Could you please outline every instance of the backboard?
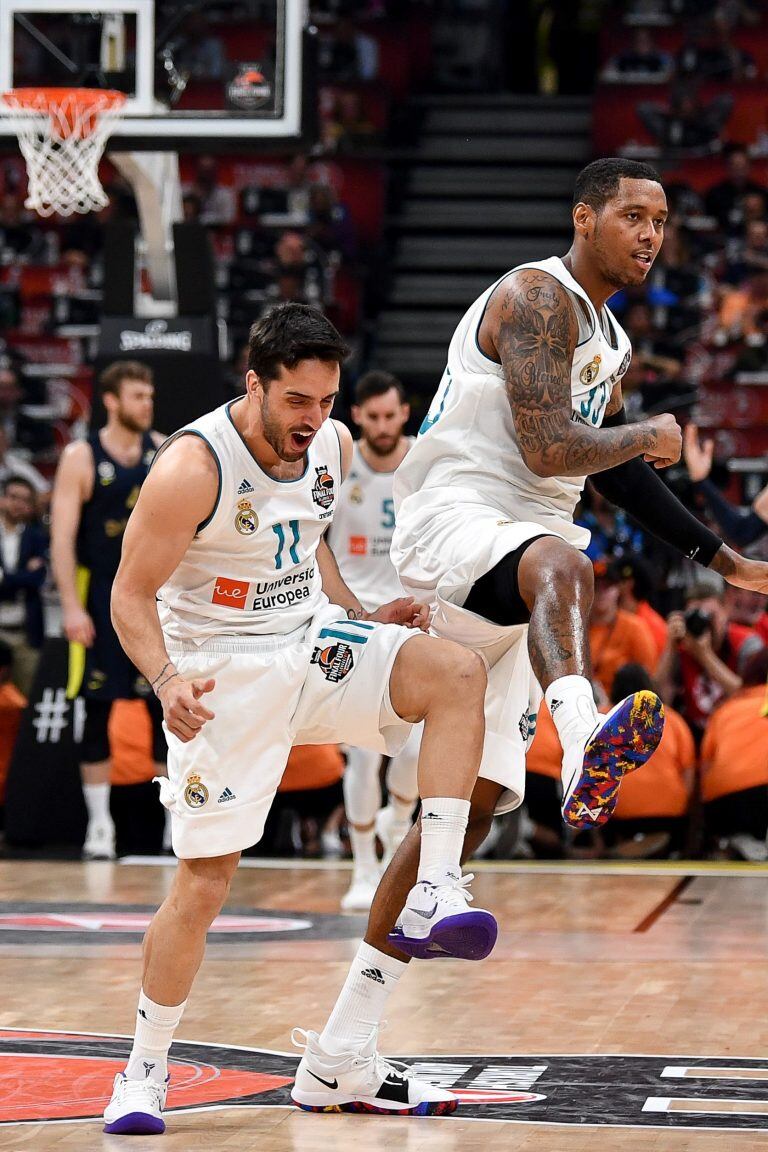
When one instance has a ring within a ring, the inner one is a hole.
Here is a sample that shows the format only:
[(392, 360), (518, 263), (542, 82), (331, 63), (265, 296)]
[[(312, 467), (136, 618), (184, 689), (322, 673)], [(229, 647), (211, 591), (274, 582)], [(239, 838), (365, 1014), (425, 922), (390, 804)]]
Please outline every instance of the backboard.
[(297, 147), (313, 130), (315, 102), (312, 38), (307, 29), (306, 0), (149, 0), (100, 0), (97, 13), (87, 0), (0, 0), (0, 89), (35, 86), (109, 87), (127, 94), (126, 113), (112, 135), (109, 151), (142, 149), (215, 151), (231, 149)]

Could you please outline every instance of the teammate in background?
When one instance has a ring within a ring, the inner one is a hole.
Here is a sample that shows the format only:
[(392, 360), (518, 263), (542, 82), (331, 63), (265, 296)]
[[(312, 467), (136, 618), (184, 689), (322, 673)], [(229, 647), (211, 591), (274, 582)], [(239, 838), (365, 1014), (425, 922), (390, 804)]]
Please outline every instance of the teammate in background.
[[(584, 553), (590, 534), (573, 524), (573, 512), (588, 474), (602, 495), (632, 515), (647, 531), (741, 587), (768, 592), (768, 566), (735, 553), (682, 506), (655, 472), (681, 456), (681, 432), (672, 414), (627, 424), (620, 382), (631, 360), (630, 342), (605, 304), (615, 290), (642, 285), (662, 244), (667, 204), (657, 173), (645, 163), (606, 158), (588, 165), (576, 180), (573, 212), (574, 238), (568, 255), (519, 266), (487, 289), (461, 319), (449, 347), (447, 368), (417, 440), (395, 476), (394, 560), (405, 590), (426, 599), (433, 610), (432, 630), (482, 652), (489, 668), (484, 756), (474, 796), (465, 854), (483, 841), (495, 812), (517, 808), (523, 797), (526, 746), (532, 735), (542, 691), (562, 744), (563, 819), (574, 828), (602, 825), (615, 808), (621, 776), (649, 758), (661, 739), (663, 712), (656, 694), (635, 691), (604, 717), (598, 715), (590, 681), (587, 630), (593, 591), (593, 568)], [(414, 851), (407, 839), (396, 860)]]
[[(344, 1010), (322, 1034), (309, 1037), (298, 1101), (306, 1107), (420, 1113), (453, 1111), (456, 1098), (422, 1081), (401, 1075), (376, 1054), (377, 1027), (404, 965), (399, 953), (480, 958), (492, 949), (497, 928), (490, 913), (472, 909), (459, 864), (471, 794), (483, 749), (485, 674), (481, 659), (455, 644), (420, 634), (427, 615), (411, 598), (400, 598), (368, 615), (343, 581), (324, 536), (352, 458), (352, 435), (330, 417), (347, 348), (329, 321), (312, 307), (290, 304), (276, 307), (252, 327), (245, 394), (184, 428), (163, 446), (129, 522), (112, 599), (114, 621), (122, 642), (160, 698), (169, 735), (168, 778), (162, 781), (161, 797), (172, 815), (173, 843), (179, 862), (170, 893), (148, 929), (134, 1044), (125, 1073), (118, 1074), (105, 1116), (108, 1133), (162, 1133), (168, 1052), (203, 954), (208, 928), (221, 909), (242, 850), (258, 840), (293, 744), (346, 742), (393, 754), (403, 746), (413, 722), (425, 721), (418, 769), (424, 828), (416, 837), (417, 883), (403, 894), (396, 857), (378, 887), (366, 938), (353, 962), (342, 999)], [(386, 937), (407, 896), (416, 924), (400, 931), (396, 950)]]
[[(402, 433), (410, 414), (401, 382), (388, 372), (370, 371), (357, 381), (351, 414), (362, 435), (353, 446), (352, 466), (339, 494), (338, 505), (328, 537), (343, 580), (367, 612), (377, 605), (404, 595), (389, 555), (394, 525), (393, 476), (413, 441)], [(381, 809), (380, 755), (366, 748), (348, 747), (343, 789), (354, 863), (352, 882), (340, 905), (345, 910), (369, 910), (381, 875), (374, 842), (377, 834), (384, 848), (382, 869), (386, 868), (409, 829), (418, 794), (417, 767), (421, 727), (415, 725), (402, 751), (389, 759), (386, 777), (388, 803)]]
[(81, 775), (89, 822), (82, 854), (87, 858), (114, 858), (115, 831), (109, 808), (111, 767), (108, 728), (110, 711), (115, 700), (142, 697), (147, 701), (153, 723), (153, 754), (160, 775), (165, 773), (166, 744), (162, 728), (162, 712), (145, 679), (124, 653), (110, 619), (111, 588), (119, 563), (124, 530), (162, 436), (152, 430), (154, 388), (150, 367), (136, 361), (117, 361), (104, 369), (99, 382), (107, 419), (105, 426), (86, 440), (72, 443), (63, 452), (55, 478), (51, 510), (51, 556), (54, 576), (62, 603), (64, 632), (70, 643), (69, 698), (82, 695), (87, 705), (81, 749)]

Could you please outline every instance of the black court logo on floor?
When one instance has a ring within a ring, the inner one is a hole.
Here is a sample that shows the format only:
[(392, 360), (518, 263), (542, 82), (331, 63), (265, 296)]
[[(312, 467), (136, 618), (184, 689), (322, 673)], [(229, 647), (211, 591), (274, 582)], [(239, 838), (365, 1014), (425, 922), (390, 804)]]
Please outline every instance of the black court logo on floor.
[[(19, 902), (1, 902), (0, 907), (0, 945), (57, 943), (74, 943), (91, 945), (140, 942), (156, 910), (156, 906), (115, 904)], [(241, 943), (298, 940), (329, 940), (354, 939), (362, 935), (366, 918), (358, 916), (250, 909), (229, 909), (215, 920), (210, 930), (209, 943), (214, 944), (225, 940)]]
[[(461, 1105), (452, 1119), (561, 1125), (768, 1131), (768, 1060), (649, 1056), (567, 1055), (407, 1057), (402, 1061), (418, 1075), (456, 1093)], [(0, 1029), (0, 1124), (99, 1120), (111, 1094), (113, 1076), (123, 1069), (132, 1044), (129, 1038), (101, 1035)], [(174, 1113), (211, 1108), (292, 1107), (289, 1093), (299, 1056), (259, 1049), (180, 1042), (173, 1045), (169, 1066), (171, 1081), (166, 1118), (172, 1131)]]

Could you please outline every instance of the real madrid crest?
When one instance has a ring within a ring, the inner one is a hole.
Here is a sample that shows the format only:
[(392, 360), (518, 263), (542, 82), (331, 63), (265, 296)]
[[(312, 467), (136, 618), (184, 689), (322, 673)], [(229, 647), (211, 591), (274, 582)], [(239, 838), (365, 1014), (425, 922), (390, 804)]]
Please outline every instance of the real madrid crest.
[(359, 505), (363, 503), (364, 497), (363, 491), (360, 484), (354, 484), (349, 492), (349, 501), (355, 505)]
[(185, 801), (188, 806), (192, 808), (199, 808), (205, 805), (209, 798), (209, 793), (207, 788), (201, 781), (201, 777), (196, 774), (192, 774), (189, 778), (184, 794)]
[(247, 499), (243, 499), (238, 502), (238, 512), (235, 519), (235, 526), (238, 532), (244, 535), (250, 535), (254, 533), (258, 526), (258, 519), (252, 508), (251, 502)]
[(600, 368), (602, 358), (600, 354), (597, 354), (592, 361), (585, 366), (581, 371), (580, 376), (580, 380), (583, 385), (589, 386), (593, 384), (597, 378)]

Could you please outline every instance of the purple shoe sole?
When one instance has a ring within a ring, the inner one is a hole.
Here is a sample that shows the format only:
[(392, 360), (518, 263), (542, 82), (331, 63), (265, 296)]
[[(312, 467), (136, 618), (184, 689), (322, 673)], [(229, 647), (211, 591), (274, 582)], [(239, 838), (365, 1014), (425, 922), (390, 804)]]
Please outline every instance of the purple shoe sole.
[(498, 933), (498, 927), (494, 917), (486, 911), (470, 912), (461, 915), (446, 917), (437, 924), (426, 937), (420, 939), (410, 938), (397, 929), (388, 935), (388, 942), (402, 952), (414, 958), (423, 959), (449, 958), (472, 960), (480, 960), (489, 955), (495, 945)]
[(127, 1135), (158, 1135), (165, 1132), (165, 1123), (161, 1118), (140, 1112), (136, 1112), (125, 1115), (112, 1123), (105, 1124), (103, 1131), (110, 1134)]

